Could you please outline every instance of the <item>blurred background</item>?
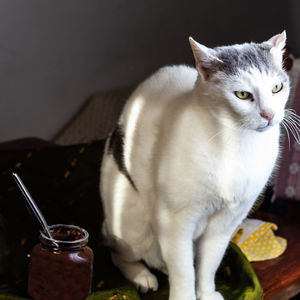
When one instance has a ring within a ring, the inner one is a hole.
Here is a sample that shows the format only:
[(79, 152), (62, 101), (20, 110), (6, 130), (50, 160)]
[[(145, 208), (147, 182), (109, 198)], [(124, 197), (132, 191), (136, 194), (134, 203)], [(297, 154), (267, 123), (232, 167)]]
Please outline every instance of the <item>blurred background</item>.
[(246, 1), (232, 0), (228, 1), (216, 0), (202, 1), (162, 0), (141, 1), (105, 0), (0, 0), (0, 142), (23, 137), (33, 136), (51, 140), (78, 110), (89, 97), (98, 92), (137, 83), (161, 66), (180, 63), (193, 64), (193, 58), (187, 41), (190, 35), (200, 42), (212, 46), (250, 41), (263, 41), (287, 29), (288, 42), (294, 56), (300, 56), (300, 39), (296, 38), (300, 25), (299, 13), (300, 2), (295, 0), (281, 1), (264, 1), (258, 0)]
[[(162, 66), (170, 64), (193, 64), (194, 60), (188, 41), (189, 36), (210, 47), (221, 45), (254, 41), (262, 42), (286, 29), (288, 38), (287, 43), (293, 56), (298, 59), (290, 60), (293, 67), (289, 72), (292, 88), (289, 105), (300, 113), (300, 0), (279, 1), (247, 0), (38, 0), (0, 0), (0, 149), (0, 166), (0, 248), (6, 251), (0, 251), (0, 296), (9, 278), (5, 272), (9, 269), (11, 280), (20, 289), (26, 290), (24, 267), (29, 249), (35, 242), (32, 218), (21, 204), (24, 200), (16, 189), (10, 175), (12, 170), (18, 172), (33, 194), (49, 223), (76, 223), (92, 232), (91, 239), (96, 246), (101, 215), (98, 187), (99, 166), (103, 145), (101, 138), (106, 138), (116, 121), (131, 88)], [(287, 251), (276, 260), (252, 264), (264, 290), (265, 299), (289, 299), (300, 292), (300, 217), (300, 146), (292, 137), (289, 145), (286, 138), (282, 153), (281, 166), (277, 175), (269, 184), (262, 198), (264, 202), (255, 217), (278, 225), (278, 235), (288, 240)], [(14, 142), (1, 143), (27, 137), (35, 137), (40, 139), (27, 139), (27, 148), (18, 140), (14, 146), (18, 151), (12, 151)], [(54, 145), (41, 139), (72, 147), (49, 147)], [(19, 151), (21, 149), (35, 149), (45, 146), (45, 150)], [(81, 144), (92, 140), (101, 140), (95, 143)], [(106, 256), (98, 255), (107, 262)]]

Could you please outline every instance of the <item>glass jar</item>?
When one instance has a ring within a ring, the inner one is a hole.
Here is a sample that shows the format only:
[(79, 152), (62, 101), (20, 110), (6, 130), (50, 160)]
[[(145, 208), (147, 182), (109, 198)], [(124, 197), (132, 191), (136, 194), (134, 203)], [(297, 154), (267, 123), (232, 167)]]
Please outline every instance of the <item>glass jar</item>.
[(40, 237), (40, 243), (35, 245), (31, 252), (30, 259), (28, 285), (28, 294), (36, 300), (80, 300), (84, 299), (89, 295), (91, 288), (93, 265), (93, 251), (87, 246), (88, 240), (88, 232), (80, 227), (71, 225), (57, 224), (49, 227), (54, 240), (49, 239), (45, 234), (41, 232)]

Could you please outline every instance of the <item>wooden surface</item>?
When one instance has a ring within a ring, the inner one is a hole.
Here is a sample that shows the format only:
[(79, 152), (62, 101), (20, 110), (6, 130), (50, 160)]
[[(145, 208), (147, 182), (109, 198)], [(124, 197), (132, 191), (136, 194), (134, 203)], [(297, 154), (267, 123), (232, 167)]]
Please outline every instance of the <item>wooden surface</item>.
[(262, 262), (255, 262), (251, 263), (259, 279), (264, 291), (264, 300), (287, 300), (300, 293), (300, 203), (294, 202), (288, 202), (288, 214), (284, 217), (279, 217), (268, 213), (257, 211), (253, 217), (263, 220), (273, 222), (278, 225), (278, 229), (275, 233), (276, 235), (287, 239), (287, 249), (280, 257)]

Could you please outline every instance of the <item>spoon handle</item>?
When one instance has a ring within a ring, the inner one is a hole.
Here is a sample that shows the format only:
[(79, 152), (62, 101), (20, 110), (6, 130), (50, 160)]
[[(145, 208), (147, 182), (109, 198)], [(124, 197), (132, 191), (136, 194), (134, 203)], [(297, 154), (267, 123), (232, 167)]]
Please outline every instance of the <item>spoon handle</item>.
[(12, 173), (12, 175), (16, 182), (20, 190), (21, 190), (31, 209), (34, 213), (36, 217), (40, 223), (42, 227), (45, 234), (51, 239), (53, 239), (52, 235), (49, 230), (49, 228), (46, 221), (43, 216), (29, 192), (20, 178), (16, 173)]

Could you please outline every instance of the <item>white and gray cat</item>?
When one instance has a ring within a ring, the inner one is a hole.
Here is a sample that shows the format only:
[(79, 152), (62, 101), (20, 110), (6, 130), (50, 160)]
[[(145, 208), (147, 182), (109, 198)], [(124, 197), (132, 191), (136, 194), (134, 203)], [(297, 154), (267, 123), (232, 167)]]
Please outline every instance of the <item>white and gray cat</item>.
[(127, 279), (131, 281), (143, 292), (159, 289), (157, 279), (146, 266), (168, 273), (170, 286), (169, 300), (218, 300), (224, 298), (215, 289), (215, 274), (233, 232), (246, 216), (267, 182), (275, 166), (279, 152), (280, 124), (284, 118), (285, 106), (289, 93), (289, 79), (282, 65), (282, 55), (287, 35), (283, 32), (262, 43), (251, 43), (213, 48), (208, 48), (189, 38), (197, 68), (181, 65), (164, 67), (140, 84), (127, 101), (116, 127), (107, 142), (101, 170), (101, 193), (105, 214), (103, 229), (108, 244), (113, 248), (112, 259)]

